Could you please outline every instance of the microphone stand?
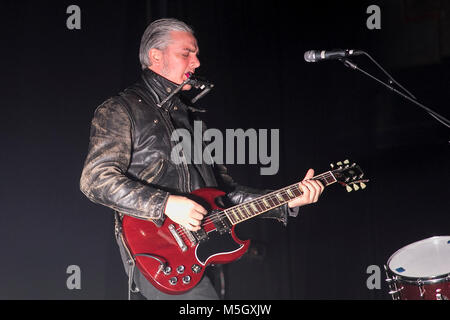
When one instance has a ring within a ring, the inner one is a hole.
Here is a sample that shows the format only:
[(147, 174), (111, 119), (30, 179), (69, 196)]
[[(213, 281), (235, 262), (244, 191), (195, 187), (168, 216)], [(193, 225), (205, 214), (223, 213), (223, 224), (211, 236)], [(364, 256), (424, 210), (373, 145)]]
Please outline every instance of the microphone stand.
[[(357, 65), (347, 58), (341, 58), (340, 61), (347, 67), (353, 70), (356, 70), (364, 74), (397, 94), (413, 103), (426, 111), (434, 118), (446, 127), (450, 128), (450, 121), (424, 105), (416, 100), (415, 97), (402, 87), (404, 90), (410, 94), (410, 96), (407, 95), (398, 90), (391, 85), (384, 82), (362, 69), (357, 66)], [(393, 81), (401, 87), (389, 74), (390, 80), (390, 84)], [(386, 72), (382, 69), (386, 74)]]

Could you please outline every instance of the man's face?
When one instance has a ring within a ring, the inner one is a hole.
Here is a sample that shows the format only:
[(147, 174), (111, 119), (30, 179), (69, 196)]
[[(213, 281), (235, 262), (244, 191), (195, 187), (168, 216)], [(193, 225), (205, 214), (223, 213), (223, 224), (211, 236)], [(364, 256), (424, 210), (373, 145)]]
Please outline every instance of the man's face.
[[(197, 56), (199, 52), (196, 39), (191, 33), (182, 31), (171, 31), (171, 40), (167, 47), (163, 50), (151, 49), (149, 53), (152, 63), (150, 69), (176, 84), (180, 84), (187, 79), (186, 73), (189, 72), (194, 73), (196, 68), (197, 68), (201, 65)], [(190, 85), (183, 87), (184, 90), (190, 90)]]

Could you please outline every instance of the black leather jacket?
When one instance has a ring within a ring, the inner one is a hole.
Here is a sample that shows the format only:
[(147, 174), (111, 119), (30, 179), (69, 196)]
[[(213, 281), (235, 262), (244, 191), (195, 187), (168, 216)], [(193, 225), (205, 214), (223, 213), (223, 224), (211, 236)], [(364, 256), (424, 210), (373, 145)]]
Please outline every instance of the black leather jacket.
[[(91, 125), (89, 149), (80, 180), (80, 189), (91, 201), (108, 207), (120, 213), (144, 219), (150, 219), (158, 225), (162, 224), (165, 218), (165, 205), (170, 194), (186, 194), (200, 187), (217, 187), (226, 192), (229, 204), (238, 204), (259, 196), (270, 190), (258, 190), (238, 185), (228, 174), (224, 165), (198, 165), (197, 176), (191, 174), (192, 171), (184, 161), (172, 161), (171, 152), (176, 142), (171, 141), (171, 135), (175, 129), (171, 116), (177, 112), (181, 112), (178, 116), (186, 116), (192, 119), (196, 116), (181, 100), (177, 95), (160, 108), (156, 105), (176, 88), (175, 84), (148, 69), (143, 72), (140, 81), (125, 90), (118, 95), (107, 100), (96, 109)], [(289, 211), (287, 204), (261, 215), (270, 218), (274, 218), (286, 225)]]

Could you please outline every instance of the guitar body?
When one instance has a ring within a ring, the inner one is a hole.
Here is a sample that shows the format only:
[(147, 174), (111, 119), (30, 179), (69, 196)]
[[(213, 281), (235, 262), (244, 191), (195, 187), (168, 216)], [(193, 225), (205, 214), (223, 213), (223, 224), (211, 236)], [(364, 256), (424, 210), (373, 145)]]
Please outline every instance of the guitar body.
[(250, 244), (249, 240), (243, 241), (237, 238), (234, 225), (230, 225), (227, 229), (218, 228), (218, 220), (215, 212), (224, 210), (216, 204), (216, 198), (226, 194), (219, 190), (211, 188), (205, 188), (194, 191), (191, 195), (210, 212), (203, 219), (202, 233), (198, 235), (193, 232), (189, 232), (167, 217), (162, 227), (157, 227), (153, 222), (132, 217), (125, 215), (122, 222), (122, 228), (125, 241), (136, 262), (137, 266), (144, 276), (160, 291), (170, 294), (181, 294), (190, 290), (197, 285), (203, 276), (206, 267), (211, 264), (229, 263), (239, 258), (247, 251)]

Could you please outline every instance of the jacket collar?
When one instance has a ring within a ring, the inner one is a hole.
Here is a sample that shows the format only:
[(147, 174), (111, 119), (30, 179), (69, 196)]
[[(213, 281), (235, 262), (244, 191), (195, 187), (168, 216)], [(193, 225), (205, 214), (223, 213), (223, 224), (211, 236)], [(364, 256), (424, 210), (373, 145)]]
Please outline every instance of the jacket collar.
[(142, 77), (145, 83), (149, 88), (156, 95), (159, 100), (158, 102), (162, 101), (165, 98), (174, 90), (177, 88), (177, 84), (167, 79), (151, 70), (147, 68), (142, 73)]

